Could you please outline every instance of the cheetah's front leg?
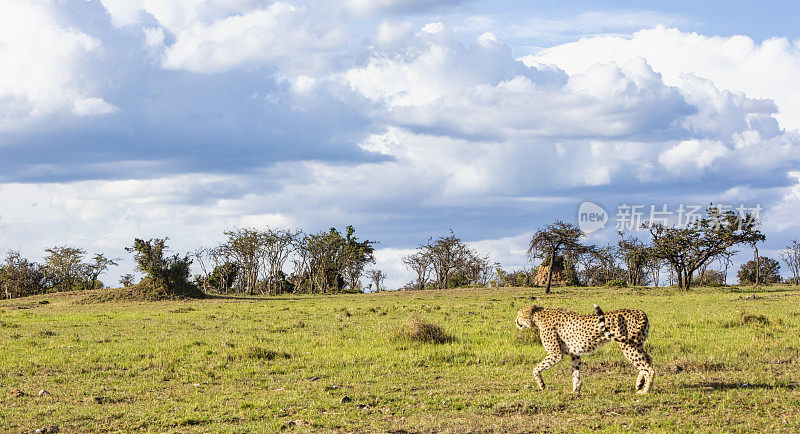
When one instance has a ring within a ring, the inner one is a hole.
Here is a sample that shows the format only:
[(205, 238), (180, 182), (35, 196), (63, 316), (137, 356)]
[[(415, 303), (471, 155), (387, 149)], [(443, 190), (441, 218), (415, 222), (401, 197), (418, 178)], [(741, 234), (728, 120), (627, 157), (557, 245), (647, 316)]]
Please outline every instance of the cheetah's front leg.
[(580, 374), (581, 360), (580, 356), (572, 355), (572, 364), (573, 372), (572, 376), (573, 388), (573, 393), (580, 394), (581, 387), (582, 383)]

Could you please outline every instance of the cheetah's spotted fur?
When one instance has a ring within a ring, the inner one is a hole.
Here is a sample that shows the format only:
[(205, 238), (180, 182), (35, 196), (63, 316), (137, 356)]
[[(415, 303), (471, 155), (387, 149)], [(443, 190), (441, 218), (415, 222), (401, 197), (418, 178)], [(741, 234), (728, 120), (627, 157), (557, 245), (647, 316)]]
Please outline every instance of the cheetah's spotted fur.
[(654, 373), (651, 357), (644, 351), (643, 344), (649, 333), (649, 322), (645, 313), (637, 309), (620, 309), (605, 313), (595, 304), (596, 314), (583, 315), (565, 309), (537, 306), (533, 305), (519, 309), (515, 322), (518, 328), (538, 328), (542, 344), (548, 355), (534, 369), (534, 378), (541, 390), (545, 388), (541, 373), (561, 360), (563, 354), (571, 355), (573, 371), (573, 393), (580, 393), (581, 383), (580, 372), (581, 356), (594, 352), (611, 340), (617, 341), (625, 356), (639, 371), (635, 386), (638, 393), (648, 393), (651, 389)]

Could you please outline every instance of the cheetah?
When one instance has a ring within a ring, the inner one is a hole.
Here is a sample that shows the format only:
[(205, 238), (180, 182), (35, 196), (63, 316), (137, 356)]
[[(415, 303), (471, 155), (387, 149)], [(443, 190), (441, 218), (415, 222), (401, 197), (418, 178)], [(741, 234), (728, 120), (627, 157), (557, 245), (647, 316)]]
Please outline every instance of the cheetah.
[(596, 314), (583, 315), (564, 309), (532, 305), (519, 310), (515, 321), (518, 328), (538, 328), (542, 344), (548, 355), (534, 368), (534, 378), (540, 390), (545, 387), (541, 374), (561, 360), (563, 353), (571, 356), (573, 372), (572, 376), (573, 392), (579, 395), (582, 383), (580, 375), (581, 357), (596, 351), (606, 343), (612, 340), (617, 342), (625, 356), (639, 372), (635, 385), (636, 393), (645, 394), (650, 391), (655, 371), (652, 366), (652, 358), (644, 351), (643, 344), (649, 333), (649, 322), (645, 313), (637, 309), (619, 309), (605, 313), (595, 304)]

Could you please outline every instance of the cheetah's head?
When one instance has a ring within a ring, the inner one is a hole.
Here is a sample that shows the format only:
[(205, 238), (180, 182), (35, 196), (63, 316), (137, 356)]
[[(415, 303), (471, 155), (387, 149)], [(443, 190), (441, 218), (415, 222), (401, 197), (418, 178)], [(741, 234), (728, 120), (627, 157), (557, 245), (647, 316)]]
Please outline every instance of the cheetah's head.
[(541, 310), (540, 306), (531, 305), (533, 306), (522, 307), (518, 312), (515, 321), (516, 326), (520, 329), (536, 327), (535, 320), (535, 315), (537, 311)]

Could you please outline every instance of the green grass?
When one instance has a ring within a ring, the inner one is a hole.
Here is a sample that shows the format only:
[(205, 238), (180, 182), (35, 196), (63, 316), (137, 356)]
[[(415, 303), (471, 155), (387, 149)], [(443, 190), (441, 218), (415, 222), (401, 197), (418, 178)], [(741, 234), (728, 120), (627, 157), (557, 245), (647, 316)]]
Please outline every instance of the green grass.
[[(53, 295), (0, 302), (0, 431), (15, 432), (56, 425), (63, 431), (210, 431), (253, 432), (278, 430), (407, 431), (553, 430), (558, 431), (622, 430), (691, 431), (800, 431), (800, 291), (790, 288), (749, 289), (697, 289), (687, 293), (666, 289), (558, 289), (551, 296), (541, 297), (541, 289), (463, 290), (333, 296), (221, 299), (183, 301), (76, 304), (77, 295)], [(534, 303), (590, 313), (595, 302), (606, 310), (634, 306), (647, 312), (652, 328), (646, 345), (657, 369), (653, 392), (645, 397), (634, 393), (635, 373), (613, 343), (585, 359), (582, 396), (572, 396), (569, 363), (563, 361), (544, 374), (549, 390), (538, 391), (529, 373), (545, 354), (535, 336), (517, 331), (512, 323), (518, 308)], [(448, 338), (423, 342), (409, 337), (409, 323), (415, 320), (440, 326)], [(43, 388), (50, 396), (36, 396)]]

